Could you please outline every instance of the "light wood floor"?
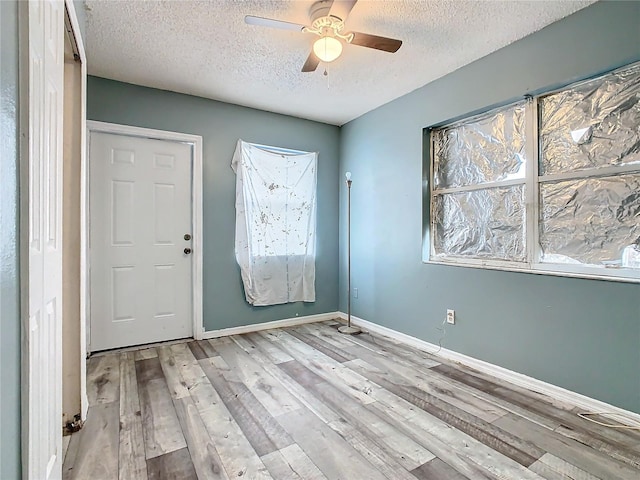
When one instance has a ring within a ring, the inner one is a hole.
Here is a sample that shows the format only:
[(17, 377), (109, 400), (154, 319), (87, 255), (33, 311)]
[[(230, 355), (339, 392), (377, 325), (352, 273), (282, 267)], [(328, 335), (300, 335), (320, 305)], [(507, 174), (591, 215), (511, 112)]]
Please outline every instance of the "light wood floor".
[(71, 438), (64, 463), (64, 479), (296, 479), (391, 480), (414, 479), (640, 479), (640, 432), (601, 427), (578, 417), (572, 406), (377, 336), (367, 334), (351, 337), (338, 334), (334, 321), (205, 341), (181, 343), (129, 352), (112, 353), (91, 358), (88, 365), (89, 413), (85, 427)]

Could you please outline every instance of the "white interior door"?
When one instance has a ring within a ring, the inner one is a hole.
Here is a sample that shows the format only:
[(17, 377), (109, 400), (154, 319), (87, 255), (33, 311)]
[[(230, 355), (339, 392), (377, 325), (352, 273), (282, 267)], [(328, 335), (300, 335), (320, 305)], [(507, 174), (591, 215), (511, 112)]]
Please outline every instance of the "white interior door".
[(99, 132), (90, 132), (90, 199), (90, 342), (92, 351), (156, 342), (192, 336), (192, 257), (189, 250), (192, 246), (192, 210), (191, 200), (192, 146), (186, 143)]
[(23, 353), (23, 477), (35, 480), (61, 478), (62, 453), (62, 317), (62, 217), (63, 105), (64, 5), (60, 0), (29, 1), (23, 5), (23, 25), (27, 27), (26, 75), (28, 79), (28, 90), (20, 96), (26, 100), (22, 111), (26, 117), (23, 130), (27, 160), (24, 164), (22, 197), (28, 202), (28, 209), (23, 209), (26, 255), (23, 276), (28, 323), (23, 328), (26, 349)]

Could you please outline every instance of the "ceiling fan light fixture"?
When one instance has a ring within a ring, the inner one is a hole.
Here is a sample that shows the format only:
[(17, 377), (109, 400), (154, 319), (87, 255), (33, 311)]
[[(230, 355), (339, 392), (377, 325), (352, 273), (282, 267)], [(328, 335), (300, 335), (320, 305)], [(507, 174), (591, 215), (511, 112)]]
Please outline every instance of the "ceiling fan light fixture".
[(337, 38), (330, 36), (324, 36), (315, 41), (313, 45), (313, 53), (322, 61), (328, 63), (334, 61), (341, 55), (343, 47), (341, 42)]

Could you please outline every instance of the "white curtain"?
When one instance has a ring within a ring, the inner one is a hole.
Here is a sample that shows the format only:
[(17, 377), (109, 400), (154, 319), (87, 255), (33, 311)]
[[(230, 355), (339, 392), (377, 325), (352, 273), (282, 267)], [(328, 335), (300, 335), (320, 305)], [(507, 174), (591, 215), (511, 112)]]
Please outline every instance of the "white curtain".
[(315, 302), (315, 249), (317, 152), (293, 152), (273, 147), (260, 146), (239, 140), (232, 162), (232, 167), (236, 175), (236, 225), (235, 254), (240, 267), (247, 302), (256, 306), (261, 306), (301, 301)]

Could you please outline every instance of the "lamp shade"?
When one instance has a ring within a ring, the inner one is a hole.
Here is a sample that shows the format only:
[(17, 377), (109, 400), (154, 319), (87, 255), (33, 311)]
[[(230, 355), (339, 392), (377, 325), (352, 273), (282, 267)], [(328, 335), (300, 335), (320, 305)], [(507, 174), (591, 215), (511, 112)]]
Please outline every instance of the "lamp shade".
[(313, 46), (313, 52), (322, 62), (331, 62), (337, 59), (341, 55), (343, 47), (341, 42), (335, 38), (330, 36), (326, 36), (316, 40)]

